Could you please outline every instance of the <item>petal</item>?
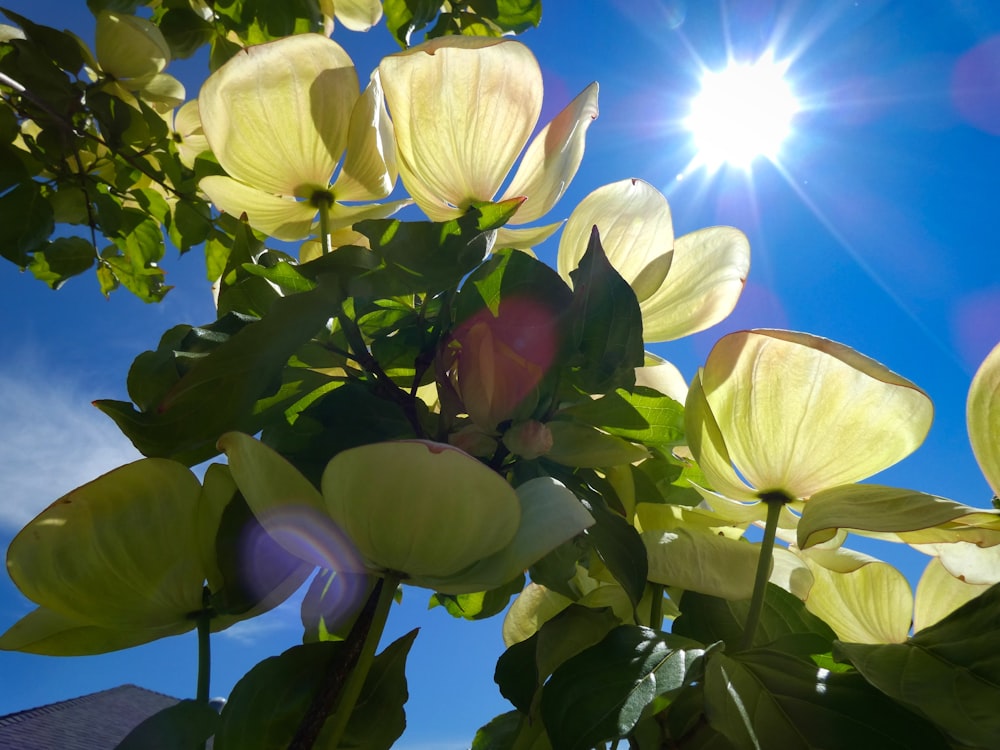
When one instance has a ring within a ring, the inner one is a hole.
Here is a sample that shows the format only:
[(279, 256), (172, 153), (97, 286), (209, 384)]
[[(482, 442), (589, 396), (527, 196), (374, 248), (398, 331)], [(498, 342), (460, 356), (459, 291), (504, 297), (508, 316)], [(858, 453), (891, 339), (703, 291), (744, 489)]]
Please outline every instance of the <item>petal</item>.
[(974, 454), (987, 481), (994, 494), (1000, 496), (1000, 344), (993, 349), (980, 366), (970, 386), (967, 403), (967, 423), (970, 440)]
[(367, 31), (376, 24), (382, 18), (382, 9), (381, 0), (333, 0), (335, 18), (351, 31), (360, 32)]
[(517, 225), (536, 220), (548, 212), (562, 196), (578, 169), (584, 153), (586, 133), (590, 125), (598, 117), (598, 83), (592, 83), (532, 139), (511, 182), (504, 194), (504, 199), (523, 195), (526, 199), (510, 223)]
[(649, 564), (648, 578), (655, 583), (703, 593), (731, 600), (749, 599), (753, 593), (755, 573), (761, 545), (716, 535), (710, 532), (679, 527), (673, 531), (648, 531), (642, 533), (642, 541), (646, 547)]
[(936, 555), (946, 570), (952, 575), (968, 583), (989, 585), (1000, 583), (1000, 543), (983, 548), (973, 543), (961, 541), (957, 542), (914, 546), (926, 553)]
[(82, 656), (100, 654), (134, 647), (157, 639), (190, 631), (195, 627), (195, 619), (182, 620), (160, 628), (126, 629), (108, 628), (68, 616), (44, 607), (38, 607), (15, 623), (0, 638), (0, 649), (52, 656)]
[(554, 479), (542, 477), (528, 481), (516, 489), (521, 509), (521, 523), (512, 541), (498, 552), (480, 561), (458, 575), (443, 579), (415, 578), (410, 582), (447, 594), (471, 593), (493, 589), (513, 579), (561, 544), (568, 541), (594, 524), (594, 519), (570, 490)]
[(703, 372), (699, 372), (692, 381), (685, 404), (684, 418), (685, 422), (685, 434), (690, 448), (699, 467), (704, 474), (712, 490), (730, 499), (752, 501), (757, 500), (757, 493), (739, 477), (733, 467), (725, 441), (712, 409), (706, 398), (702, 383)]
[(665, 282), (640, 304), (643, 320), (643, 339), (648, 342), (670, 341), (704, 330), (726, 318), (733, 310), (743, 289), (750, 265), (750, 253), (749, 242), (743, 233), (731, 227), (711, 227), (687, 234), (675, 240), (673, 258)]
[(688, 390), (688, 384), (677, 367), (670, 362), (656, 357), (650, 361), (650, 356), (647, 352), (647, 364), (635, 369), (636, 385), (651, 388), (681, 404), (686, 401)]
[(238, 218), (245, 213), (249, 224), (256, 230), (280, 240), (291, 241), (304, 238), (310, 234), (317, 215), (317, 208), (308, 202), (281, 197), (259, 190), (229, 177), (214, 175), (201, 179), (199, 186), (219, 210)]
[(597, 226), (602, 244), (609, 261), (623, 278), (631, 285), (640, 304), (660, 287), (667, 275), (673, 254), (674, 236), (669, 204), (662, 194), (646, 182), (635, 179), (627, 179), (598, 188), (583, 199), (569, 217), (561, 235), (557, 263), (559, 273), (567, 280), (586, 251), (593, 227)]
[(990, 587), (989, 583), (971, 584), (957, 578), (948, 571), (938, 558), (932, 558), (926, 568), (918, 584), (915, 600), (913, 629), (915, 633), (936, 623)]
[(290, 196), (307, 186), (326, 187), (345, 149), (351, 110), (358, 95), (357, 75), (350, 57), (336, 42), (316, 34), (301, 34), (246, 48), (233, 57), (207, 79), (199, 95), (200, 114), (205, 134), (220, 164), (231, 177), (272, 194)]
[(742, 331), (724, 336), (714, 347), (701, 374), (701, 384), (735, 467), (758, 492), (781, 491), (794, 499), (807, 498), (821, 490), (862, 480), (896, 463), (918, 447), (929, 430), (934, 411), (930, 399), (915, 386), (878, 363), (841, 344), (807, 334), (774, 330)]
[(947, 534), (935, 534), (924, 537), (909, 532), (946, 527), (950, 530), (961, 524), (994, 521), (1000, 529), (1000, 514), (989, 513), (943, 498), (915, 491), (877, 485), (854, 484), (837, 487), (814, 494), (804, 508), (798, 527), (798, 546), (803, 549), (831, 538), (836, 530), (841, 528), (858, 531), (895, 532), (904, 540), (912, 542), (930, 542)]
[(329, 216), (331, 233), (353, 226), (357, 222), (368, 219), (376, 219), (385, 218), (394, 214), (401, 209), (413, 203), (408, 199), (378, 204), (371, 204), (351, 206), (346, 206), (336, 202), (332, 207)]
[(878, 561), (870, 562), (847, 572), (837, 572), (815, 562), (807, 553), (805, 559), (814, 577), (814, 582), (805, 603), (808, 610), (822, 619), (834, 630), (840, 640), (857, 643), (901, 643), (906, 640), (910, 629), (913, 601), (911, 589), (903, 574), (891, 565)]
[(494, 249), (512, 248), (526, 251), (542, 243), (558, 230), (564, 222), (557, 222), (551, 224), (529, 228), (513, 229), (506, 226), (501, 227), (496, 230), (496, 239), (494, 245)]
[(393, 127), (386, 111), (380, 83), (376, 72), (363, 93), (354, 106), (350, 122), (345, 161), (333, 188), (336, 201), (365, 201), (383, 198), (392, 191), (397, 175)]
[(201, 487), (195, 476), (182, 464), (164, 459), (148, 458), (120, 467), (73, 491), (51, 505), (30, 522), (11, 542), (7, 555), (8, 572), (19, 589), (32, 601), (67, 617), (114, 629), (168, 628), (190, 621), (190, 615), (202, 609), (203, 570), (197, 526), (197, 508)]
[(196, 157), (202, 153), (210, 149), (201, 124), (197, 98), (187, 102), (178, 109), (174, 118), (174, 131), (175, 137), (180, 139), (177, 145), (178, 153), (183, 164), (193, 170)]
[(542, 79), (539, 65), (527, 47), (517, 41), (463, 36), (448, 36), (435, 39), (383, 59), (378, 68), (395, 128), (399, 174), (409, 193), (430, 218), (438, 220), (443, 206), (449, 205), (464, 211), (473, 201), (491, 201), (528, 139), (540, 113), (542, 98)]
[(170, 59), (169, 47), (159, 28), (148, 20), (134, 16), (105, 10), (98, 13), (95, 34), (95, 51), (100, 68), (115, 78), (130, 81), (129, 88), (143, 84), (165, 68)]
[(804, 601), (807, 597), (813, 585), (814, 577), (808, 566), (802, 558), (784, 547), (776, 546), (773, 551), (773, 560), (772, 571), (768, 581), (779, 586)]
[(526, 640), (536, 633), (544, 623), (572, 604), (572, 599), (532, 581), (522, 590), (506, 613), (502, 629), (504, 643), (508, 647)]
[(499, 474), (457, 448), (427, 441), (395, 441), (365, 445), (338, 453), (327, 466), (322, 477), (323, 498), (330, 515), (357, 545), (359, 551), (376, 569), (394, 571), (415, 578), (443, 578), (459, 573), (474, 563), (498, 551), (511, 542), (520, 527), (521, 515), (520, 503), (514, 490)]

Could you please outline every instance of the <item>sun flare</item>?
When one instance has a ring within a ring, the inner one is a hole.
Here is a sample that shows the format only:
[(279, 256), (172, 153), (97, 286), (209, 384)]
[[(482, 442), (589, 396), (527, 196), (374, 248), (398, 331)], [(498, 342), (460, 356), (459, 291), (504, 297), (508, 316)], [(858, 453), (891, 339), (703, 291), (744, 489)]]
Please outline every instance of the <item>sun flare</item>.
[(751, 64), (731, 63), (719, 72), (707, 71), (702, 78), (700, 91), (693, 101), (685, 125), (692, 135), (697, 152), (696, 161), (713, 171), (725, 164), (746, 170), (758, 156), (776, 160), (783, 143), (791, 132), (792, 119), (799, 110), (799, 105), (785, 77), (787, 66), (766, 56)]

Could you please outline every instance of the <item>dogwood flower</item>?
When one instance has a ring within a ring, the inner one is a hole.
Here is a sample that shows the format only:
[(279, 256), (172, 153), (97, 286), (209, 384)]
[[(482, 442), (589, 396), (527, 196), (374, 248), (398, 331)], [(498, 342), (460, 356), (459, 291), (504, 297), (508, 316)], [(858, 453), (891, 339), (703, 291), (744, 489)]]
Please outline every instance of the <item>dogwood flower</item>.
[(334, 31), (334, 18), (351, 31), (360, 32), (368, 31), (382, 18), (382, 9), (381, 0), (320, 0), (319, 5), (324, 18), (324, 31), (328, 37)]
[(749, 270), (750, 252), (747, 237), (736, 228), (721, 226), (702, 229), (675, 239), (669, 206), (665, 197), (651, 185), (638, 179), (626, 179), (597, 189), (584, 198), (571, 214), (561, 234), (557, 262), (558, 271), (567, 281), (585, 253), (594, 225), (598, 228), (602, 245), (609, 261), (635, 291), (642, 315), (644, 341), (651, 342), (673, 340), (705, 329), (721, 321), (732, 311), (742, 291)]
[[(446, 221), (464, 213), (474, 202), (493, 201), (536, 125), (541, 110), (543, 94), (541, 69), (529, 49), (515, 40), (447, 35), (385, 58), (378, 67), (395, 130), (400, 178), (418, 206), (434, 221)], [(498, 200), (526, 197), (510, 224), (519, 226), (540, 218), (555, 205), (574, 176), (582, 158), (588, 126), (598, 116), (596, 82), (587, 88), (532, 139), (510, 184)], [(497, 241), (499, 246), (528, 247), (554, 232), (559, 224), (528, 230), (501, 229)]]
[(918, 447), (927, 434), (934, 414), (931, 400), (911, 382), (844, 345), (809, 334), (777, 330), (754, 330), (732, 333), (719, 340), (692, 383), (685, 406), (685, 428), (691, 450), (713, 491), (733, 500), (751, 501), (780, 495), (790, 501), (804, 500), (822, 491), (858, 482), (896, 463)]
[[(359, 96), (357, 73), (349, 56), (337, 43), (318, 34), (301, 34), (244, 49), (211, 75), (202, 87), (198, 100), (203, 132), (213, 153), (229, 176), (208, 176), (199, 185), (221, 211), (237, 216), (245, 213), (251, 226), (280, 240), (297, 240), (310, 234), (320, 208), (329, 213), (328, 233), (364, 219), (389, 216), (408, 202), (399, 201), (383, 204), (347, 205), (343, 202), (372, 201), (389, 195), (396, 179), (392, 130), (386, 115), (377, 76)], [(331, 186), (331, 176), (343, 156), (343, 165)]]
[[(234, 479), (260, 523), (274, 534), (279, 544), (286, 544), (289, 517), (300, 513), (304, 526), (331, 521), (350, 538), (370, 572), (380, 575), (399, 575), (403, 582), (450, 594), (470, 593), (492, 589), (510, 581), (551, 550), (593, 524), (593, 519), (568, 489), (549, 477), (532, 480), (514, 489), (501, 476), (470, 455), (450, 445), (418, 440), (380, 442), (342, 451), (329, 462), (323, 473), (319, 492), (289, 462), (260, 442), (242, 433), (226, 433), (218, 444), (227, 454)], [(321, 552), (288, 543), (287, 550), (321, 566), (329, 567)]]

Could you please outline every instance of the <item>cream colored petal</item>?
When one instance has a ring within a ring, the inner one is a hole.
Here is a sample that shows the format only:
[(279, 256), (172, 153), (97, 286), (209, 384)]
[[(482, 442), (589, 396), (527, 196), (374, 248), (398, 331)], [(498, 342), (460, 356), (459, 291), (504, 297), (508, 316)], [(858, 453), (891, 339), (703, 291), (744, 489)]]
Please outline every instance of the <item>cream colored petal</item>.
[(640, 304), (643, 320), (643, 339), (648, 342), (669, 341), (707, 329), (727, 317), (735, 306), (743, 289), (750, 265), (750, 246), (745, 234), (731, 227), (711, 227), (687, 234), (675, 240), (672, 263), (664, 283)]
[(773, 549), (773, 564), (769, 581), (791, 593), (802, 600), (806, 599), (813, 585), (814, 577), (809, 567), (800, 556), (785, 548), (778, 546)]
[(448, 36), (434, 39), (400, 53), (383, 58), (379, 70), (388, 106), (395, 126), (399, 172), (405, 187), (420, 207), (436, 220), (443, 204), (465, 210), (473, 201), (492, 200), (529, 137), (540, 113), (542, 98), (542, 76), (534, 56), (522, 43), (511, 40), (460, 36)]
[(386, 111), (380, 82), (376, 73), (355, 105), (351, 116), (345, 160), (333, 189), (336, 201), (362, 201), (375, 200), (386, 197), (393, 189), (397, 175), (393, 127)]
[(603, 248), (611, 264), (632, 287), (640, 304), (659, 288), (669, 272), (673, 254), (674, 238), (671, 214), (666, 198), (648, 183), (637, 179), (626, 179), (597, 189), (584, 198), (569, 217), (561, 235), (557, 263), (558, 272), (568, 281), (570, 272), (577, 267), (587, 248), (593, 227), (597, 226)]
[(316, 34), (300, 34), (244, 49), (209, 77), (198, 95), (203, 130), (217, 159), (231, 177), (276, 195), (292, 196), (307, 186), (326, 187), (345, 149), (351, 110), (359, 94), (357, 75), (349, 55), (334, 41)]
[(761, 546), (742, 540), (734, 540), (705, 531), (697, 531), (679, 527), (673, 531), (644, 531), (641, 536), (646, 549), (649, 564), (648, 579), (653, 582), (732, 600), (749, 599), (753, 592), (755, 572)]
[(682, 405), (686, 401), (689, 386), (678, 368), (670, 362), (665, 360), (660, 360), (655, 364), (648, 364), (635, 370), (636, 385), (651, 388), (673, 399)]
[(995, 495), (1000, 495), (1000, 344), (993, 349), (980, 366), (971, 384), (967, 402), (967, 422), (969, 435), (974, 454), (987, 481)]
[(297, 201), (291, 198), (284, 198), (261, 191), (231, 178), (222, 176), (210, 176), (202, 179), (199, 186), (219, 210), (238, 218), (245, 213), (251, 226), (259, 231), (280, 240), (291, 241), (303, 238), (311, 234), (318, 210), (306, 201)]
[(572, 604), (572, 600), (539, 584), (531, 582), (519, 594), (506, 613), (502, 629), (502, 635), (506, 646), (510, 646), (528, 639), (538, 631), (544, 623)]
[(189, 168), (193, 168), (196, 157), (200, 154), (210, 149), (202, 127), (199, 112), (197, 99), (193, 99), (182, 105), (176, 112), (174, 118), (174, 135), (180, 139), (177, 145), (178, 153), (183, 164)]
[(130, 86), (140, 86), (165, 68), (170, 59), (169, 45), (156, 25), (145, 19), (130, 15), (105, 10), (98, 13), (95, 34), (95, 51), (98, 63), (103, 71), (118, 79), (130, 82)]
[(379, 204), (371, 204), (352, 206), (345, 206), (335, 202), (330, 211), (330, 230), (335, 232), (351, 226), (355, 223), (367, 219), (374, 219), (385, 218), (392, 215), (404, 207), (411, 205), (412, 201), (407, 199)]
[(159, 73), (151, 78), (142, 88), (140, 94), (142, 99), (154, 109), (162, 114), (166, 113), (183, 103), (186, 95), (185, 87), (179, 80), (166, 73)]
[(521, 196), (527, 198), (509, 223), (517, 225), (531, 222), (546, 214), (558, 201), (575, 175), (583, 156), (587, 129), (598, 116), (598, 83), (592, 83), (532, 139), (511, 182), (504, 194), (504, 199)]
[(362, 32), (367, 31), (376, 24), (382, 18), (382, 9), (381, 0), (333, 0), (335, 18), (348, 29), (355, 32)]
[(915, 450), (926, 436), (934, 414), (930, 399), (917, 387), (880, 364), (843, 345), (808, 334), (776, 330), (738, 331), (719, 340), (711, 352), (701, 375), (701, 383), (735, 467), (760, 492), (781, 491), (796, 499), (806, 498), (823, 489), (856, 482), (889, 467)]
[(989, 588), (990, 584), (970, 584), (950, 574), (938, 558), (932, 558), (926, 568), (918, 584), (915, 601), (913, 630), (917, 632), (938, 622), (958, 608)]
[(506, 248), (512, 248), (527, 251), (543, 242), (556, 232), (564, 222), (558, 222), (551, 224), (528, 228), (513, 229), (506, 226), (501, 227), (496, 230), (496, 238), (493, 247), (499, 249)]
[(739, 477), (733, 468), (726, 443), (711, 407), (706, 399), (702, 383), (703, 374), (700, 370), (693, 380), (688, 393), (684, 411), (685, 433), (689, 447), (703, 473), (710, 484), (710, 488), (720, 494), (734, 500), (752, 501), (757, 499), (757, 493)]
[(937, 556), (941, 563), (950, 574), (970, 584), (984, 584), (989, 585), (1000, 583), (1000, 543), (987, 547), (981, 547), (973, 543), (961, 541), (957, 542), (913, 546), (923, 552)]
[(913, 598), (910, 586), (901, 572), (887, 563), (874, 561), (846, 573), (834, 572), (806, 556), (806, 561), (814, 577), (814, 582), (805, 603), (808, 610), (822, 619), (834, 630), (840, 640), (857, 643), (901, 643), (907, 639), (911, 622)]

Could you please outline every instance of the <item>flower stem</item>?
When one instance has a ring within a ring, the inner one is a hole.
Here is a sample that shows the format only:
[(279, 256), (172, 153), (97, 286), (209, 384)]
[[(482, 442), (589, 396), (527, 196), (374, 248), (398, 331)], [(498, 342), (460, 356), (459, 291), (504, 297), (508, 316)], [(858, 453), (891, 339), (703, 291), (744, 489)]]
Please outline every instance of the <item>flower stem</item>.
[(203, 598), (206, 603), (203, 609), (199, 614), (197, 620), (198, 654), (198, 669), (196, 695), (197, 702), (207, 704), (209, 701), (211, 666), (210, 637), (211, 612), (208, 608), (207, 603), (209, 592), (206, 586), (203, 592)]
[(739, 650), (745, 650), (752, 646), (758, 624), (763, 607), (766, 587), (770, 574), (777, 527), (781, 510), (788, 500), (783, 493), (767, 493), (761, 498), (767, 507), (767, 514), (763, 539), (761, 546), (751, 602)]
[(322, 255), (329, 254), (332, 250), (331, 246), (329, 214), (330, 202), (326, 200), (315, 200), (319, 211), (320, 238), (321, 244), (321, 251)]
[(663, 623), (663, 605), (664, 587), (662, 584), (650, 583), (651, 597), (651, 606), (649, 626), (656, 630), (661, 630)]
[(325, 737), (328, 747), (338, 747), (369, 672), (377, 649), (400, 578), (389, 574), (379, 580), (346, 640), (347, 652), (344, 659), (331, 674), (329, 679), (314, 698), (295, 736), (289, 746), (289, 750), (310, 750), (329, 719), (331, 725)]

